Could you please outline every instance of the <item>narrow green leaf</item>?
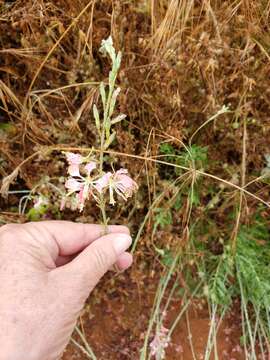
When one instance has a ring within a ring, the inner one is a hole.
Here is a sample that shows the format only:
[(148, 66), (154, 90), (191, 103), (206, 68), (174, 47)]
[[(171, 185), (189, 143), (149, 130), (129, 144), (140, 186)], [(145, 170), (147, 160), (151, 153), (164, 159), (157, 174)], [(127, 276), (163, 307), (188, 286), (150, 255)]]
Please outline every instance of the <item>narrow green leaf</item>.
[(117, 98), (121, 90), (119, 87), (115, 90), (114, 90), (111, 101), (109, 111), (109, 117), (111, 117), (114, 111)]
[(128, 116), (124, 114), (121, 114), (119, 115), (111, 121), (111, 125), (113, 125), (117, 123), (122, 121), (123, 120)]
[(116, 132), (113, 132), (110, 136), (106, 141), (104, 146), (105, 150), (108, 149), (108, 148), (112, 143), (115, 139), (116, 137)]
[(117, 56), (115, 61), (117, 70), (118, 71), (121, 65), (122, 56), (121, 52), (118, 52)]
[(106, 107), (106, 94), (105, 87), (103, 82), (101, 82), (100, 85), (100, 93), (102, 101), (103, 107), (104, 111)]
[(110, 89), (113, 89), (114, 87), (117, 74), (118, 73), (113, 72), (115, 71), (110, 71), (109, 76), (109, 85)]
[(100, 130), (100, 119), (98, 110), (96, 106), (96, 104), (94, 104), (93, 107), (93, 112), (95, 120), (96, 127), (99, 132)]

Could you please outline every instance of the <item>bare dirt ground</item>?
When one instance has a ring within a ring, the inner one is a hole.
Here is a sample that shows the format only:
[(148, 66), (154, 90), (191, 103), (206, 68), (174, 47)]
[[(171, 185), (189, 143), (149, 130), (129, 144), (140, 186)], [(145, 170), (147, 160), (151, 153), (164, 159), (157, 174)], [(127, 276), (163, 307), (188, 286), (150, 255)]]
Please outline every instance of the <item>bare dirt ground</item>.
[[(80, 319), (80, 324), (85, 336), (93, 348), (98, 359), (111, 360), (138, 359), (138, 350), (142, 345), (153, 301), (156, 284), (148, 284), (147, 291), (138, 292), (138, 288), (130, 283), (129, 275), (120, 275), (121, 279), (116, 280), (119, 291), (115, 290), (105, 296), (97, 302), (93, 300), (86, 308)], [(166, 360), (194, 360), (194, 353), (197, 359), (203, 359), (209, 332), (209, 314), (204, 301), (196, 301), (174, 331), (172, 339), (166, 353)], [(236, 310), (223, 322), (217, 335), (217, 346), (219, 359), (230, 360), (245, 360), (244, 352), (239, 343), (241, 332), (241, 322)], [(175, 299), (166, 318), (166, 326), (169, 326), (178, 314), (182, 304), (181, 299)], [(75, 347), (70, 345), (63, 356), (63, 360), (80, 359), (84, 358), (81, 351)], [(214, 359), (214, 353), (210, 359)]]

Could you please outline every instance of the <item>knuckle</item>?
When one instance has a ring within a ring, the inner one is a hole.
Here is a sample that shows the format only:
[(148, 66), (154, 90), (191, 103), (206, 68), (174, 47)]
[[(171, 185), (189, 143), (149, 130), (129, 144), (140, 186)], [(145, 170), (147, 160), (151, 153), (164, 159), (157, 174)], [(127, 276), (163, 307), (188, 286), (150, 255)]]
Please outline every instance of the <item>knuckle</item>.
[(120, 227), (119, 225), (119, 232), (129, 235), (130, 235), (130, 231), (128, 227), (126, 226), (121, 225)]
[(1, 247), (6, 247), (11, 249), (15, 247), (16, 247), (16, 251), (17, 250), (22, 247), (23, 247), (28, 243), (27, 240), (29, 238), (28, 227), (27, 229), (27, 224), (5, 224), (7, 225), (3, 225), (0, 229), (0, 243)]
[(109, 256), (103, 249), (97, 248), (94, 251), (93, 255), (94, 259), (94, 265), (97, 271), (100, 271), (105, 272), (110, 265), (110, 261)]
[(89, 230), (87, 226), (87, 224), (83, 223), (84, 224), (80, 224), (80, 228), (81, 232), (82, 233), (81, 238), (86, 239), (89, 237)]
[(5, 224), (7, 225), (3, 225), (0, 229), (0, 253), (3, 254), (13, 255), (15, 251), (15, 247), (17, 251), (17, 240), (19, 235), (18, 235), (20, 231), (20, 225), (18, 224)]
[(0, 230), (0, 234), (1, 240), (10, 240), (14, 238), (17, 234), (20, 227), (20, 225), (16, 224), (6, 224), (2, 226), (1, 226)]

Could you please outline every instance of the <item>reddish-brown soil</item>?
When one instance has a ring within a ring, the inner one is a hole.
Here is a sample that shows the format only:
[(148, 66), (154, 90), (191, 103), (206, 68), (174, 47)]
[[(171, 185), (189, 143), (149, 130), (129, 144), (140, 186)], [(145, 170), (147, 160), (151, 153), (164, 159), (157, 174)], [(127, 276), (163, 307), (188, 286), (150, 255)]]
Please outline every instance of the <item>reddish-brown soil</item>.
[[(86, 308), (80, 320), (80, 325), (86, 339), (93, 349), (96, 355), (99, 360), (122, 360), (126, 359), (139, 360), (139, 350), (142, 346), (144, 340), (153, 301), (153, 289), (155, 285), (153, 284), (149, 286), (149, 291), (145, 288), (142, 296), (139, 296), (138, 289), (127, 286), (123, 292), (112, 290), (112, 293), (108, 290), (107, 298), (95, 303), (95, 294), (91, 298), (91, 302)], [(209, 332), (209, 316), (204, 302), (193, 302), (189, 310), (180, 321), (173, 334), (172, 339), (166, 353), (166, 360), (194, 360), (192, 352), (191, 343), (197, 360), (204, 359), (204, 354)], [(219, 359), (230, 360), (245, 360), (244, 351), (240, 346), (241, 328), (241, 324), (236, 314), (232, 314), (230, 318), (225, 320), (220, 327), (217, 337), (217, 346)], [(69, 345), (63, 357), (63, 360), (71, 360), (88, 359), (75, 345)], [(177, 316), (182, 306), (180, 299), (175, 299), (167, 315), (165, 326), (169, 327)], [(122, 279), (121, 284), (130, 281), (129, 277), (121, 275)], [(75, 335), (74, 337), (80, 344), (81, 342)], [(215, 358), (212, 354), (211, 360)]]

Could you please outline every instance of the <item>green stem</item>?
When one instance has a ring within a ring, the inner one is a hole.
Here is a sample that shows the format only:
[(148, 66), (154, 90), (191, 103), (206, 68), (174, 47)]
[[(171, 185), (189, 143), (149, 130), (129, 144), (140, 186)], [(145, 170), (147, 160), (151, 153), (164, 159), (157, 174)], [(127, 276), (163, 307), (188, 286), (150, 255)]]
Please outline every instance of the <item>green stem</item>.
[[(108, 98), (104, 112), (100, 142), (100, 174), (104, 173), (103, 172), (104, 152), (105, 151), (104, 146), (106, 131), (109, 110), (113, 92), (115, 84), (115, 81), (114, 81), (109, 90)], [(105, 233), (109, 232), (108, 231), (108, 220), (106, 214), (106, 209), (105, 211), (106, 204), (103, 196), (101, 193), (100, 200), (100, 207), (103, 223), (105, 227)]]
[(108, 232), (108, 219), (106, 215), (106, 206), (105, 201), (103, 195), (101, 195), (100, 202), (100, 208), (102, 217), (102, 221), (104, 226), (104, 231), (106, 235)]

